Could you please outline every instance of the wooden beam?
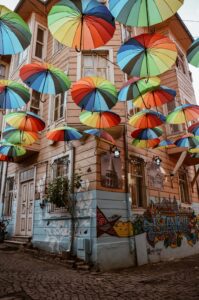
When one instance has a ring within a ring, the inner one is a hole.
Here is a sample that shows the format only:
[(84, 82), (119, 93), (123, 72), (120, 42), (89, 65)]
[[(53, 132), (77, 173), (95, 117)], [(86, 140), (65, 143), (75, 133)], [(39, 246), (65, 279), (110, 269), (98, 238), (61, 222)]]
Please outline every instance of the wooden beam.
[(198, 172), (196, 172), (194, 177), (191, 183), (192, 189), (199, 175), (199, 167), (197, 171)]
[(185, 147), (174, 147), (172, 148), (167, 149), (167, 153), (170, 155), (180, 153), (184, 151), (187, 151), (189, 149)]
[(181, 154), (181, 155), (178, 160), (174, 169), (171, 173), (171, 176), (174, 176), (182, 165), (187, 155), (187, 151), (183, 151)]

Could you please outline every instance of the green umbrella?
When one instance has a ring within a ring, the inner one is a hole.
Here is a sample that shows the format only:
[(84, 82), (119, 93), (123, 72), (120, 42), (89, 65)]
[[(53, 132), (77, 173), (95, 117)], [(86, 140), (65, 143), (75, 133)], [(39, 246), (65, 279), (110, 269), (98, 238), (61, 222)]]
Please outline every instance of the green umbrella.
[(189, 48), (187, 52), (187, 59), (189, 63), (196, 67), (199, 67), (199, 38), (195, 40)]
[(16, 145), (2, 141), (0, 144), (0, 154), (7, 155), (5, 156), (12, 157), (16, 157), (24, 155), (26, 153), (26, 149), (21, 146)]

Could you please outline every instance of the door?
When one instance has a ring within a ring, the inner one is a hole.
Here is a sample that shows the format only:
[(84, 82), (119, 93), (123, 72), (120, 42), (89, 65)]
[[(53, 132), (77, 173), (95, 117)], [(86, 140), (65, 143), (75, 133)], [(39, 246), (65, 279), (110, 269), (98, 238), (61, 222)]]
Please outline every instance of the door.
[(31, 236), (32, 234), (32, 218), (33, 210), (34, 190), (34, 183), (33, 181), (29, 181), (21, 184), (21, 200), (20, 219), (20, 234), (26, 236)]

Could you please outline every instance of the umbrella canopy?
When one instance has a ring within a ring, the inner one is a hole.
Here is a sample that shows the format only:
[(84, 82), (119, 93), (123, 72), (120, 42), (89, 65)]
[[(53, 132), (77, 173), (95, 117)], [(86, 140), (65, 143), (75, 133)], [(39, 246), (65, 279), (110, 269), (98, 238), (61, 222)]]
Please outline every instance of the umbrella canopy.
[(16, 157), (24, 155), (26, 153), (26, 149), (21, 146), (12, 144), (10, 143), (4, 143), (4, 142), (0, 144), (0, 153), (9, 157)]
[(74, 48), (79, 51), (84, 50), (88, 50), (102, 46), (108, 42), (112, 37), (114, 33), (115, 29), (115, 24), (113, 16), (105, 5), (100, 3), (95, 0), (78, 0), (74, 1), (66, 0), (62, 0), (53, 6), (48, 16), (48, 27), (55, 39), (66, 46)]
[(159, 144), (160, 140), (161, 139), (155, 138), (157, 139), (149, 140), (143, 140), (135, 139), (132, 141), (132, 145), (139, 148), (154, 148)]
[(117, 57), (117, 62), (122, 71), (132, 76), (145, 77), (155, 76), (161, 74), (170, 69), (175, 62), (177, 57), (177, 49), (175, 43), (171, 41), (168, 37), (160, 34), (142, 34), (132, 38), (131, 38), (121, 46), (118, 52)]
[(138, 97), (152, 89), (159, 86), (160, 84), (160, 78), (156, 77), (142, 78), (136, 77), (134, 77), (132, 78), (126, 82), (120, 90), (118, 96), (119, 101), (128, 101)]
[(132, 137), (139, 140), (152, 140), (157, 138), (161, 136), (163, 132), (163, 130), (157, 127), (156, 128), (138, 129), (133, 131), (131, 134)]
[(167, 139), (168, 140), (162, 140), (157, 147), (157, 148), (164, 149), (176, 147), (176, 146), (172, 141)]
[(56, 128), (50, 131), (46, 134), (46, 136), (49, 140), (58, 141), (66, 141), (68, 142), (73, 140), (77, 140), (81, 139), (82, 135), (77, 129), (71, 127), (65, 126), (61, 126), (63, 127)]
[(166, 118), (161, 114), (157, 112), (150, 110), (144, 110), (137, 113), (130, 118), (129, 123), (133, 127), (142, 129), (153, 128), (157, 126), (161, 125), (165, 122)]
[(110, 128), (118, 125), (121, 121), (121, 120), (120, 116), (115, 113), (107, 111), (105, 112), (96, 112), (92, 113), (92, 112), (85, 111), (80, 114), (80, 122), (90, 127), (100, 129), (106, 128)]
[(0, 161), (5, 162), (3, 161), (8, 162), (13, 162), (13, 158), (2, 154), (0, 154)]
[(187, 125), (187, 122), (192, 121), (199, 118), (199, 106), (191, 104), (186, 104), (175, 108), (174, 111), (167, 115), (166, 122), (170, 124), (179, 124), (186, 123)]
[(27, 145), (31, 145), (39, 138), (38, 133), (30, 131), (22, 131), (11, 127), (7, 127), (3, 132), (3, 137), (6, 141), (7, 142), (13, 144)]
[(97, 129), (89, 129), (84, 131), (85, 134), (94, 135), (94, 136), (109, 142), (113, 144), (115, 144), (115, 141), (111, 135), (105, 131), (100, 129), (101, 130)]
[(33, 132), (42, 131), (45, 127), (45, 122), (37, 115), (32, 112), (29, 112), (20, 111), (16, 112), (10, 113), (4, 116), (5, 121), (11, 126), (17, 129), (25, 131), (35, 131)]
[(187, 134), (179, 138), (175, 141), (175, 145), (178, 147), (180, 147), (195, 148), (198, 144), (199, 146), (199, 139), (195, 138), (192, 134)]
[(184, 2), (184, 0), (138, 0), (109, 0), (109, 7), (112, 14), (113, 14), (117, 21), (128, 26), (142, 27), (149, 26), (160, 23), (174, 15)]
[(75, 103), (83, 109), (87, 110), (88, 111), (96, 111), (94, 112), (106, 111), (110, 109), (116, 104), (118, 100), (116, 87), (109, 81), (99, 77), (85, 77), (76, 82), (73, 86), (71, 92), (72, 97)]
[(27, 104), (30, 99), (30, 94), (27, 88), (26, 89), (23, 85), (13, 81), (9, 80), (0, 80), (0, 109), (15, 109), (20, 108)]
[(20, 70), (20, 76), (23, 81), (31, 88), (43, 94), (48, 94), (55, 95), (60, 93), (64, 93), (66, 91), (70, 88), (71, 83), (67, 75), (61, 70), (47, 63), (35, 63), (31, 64), (28, 64), (23, 66)]
[(188, 127), (188, 131), (194, 135), (195, 136), (199, 136), (199, 122), (197, 122)]
[(19, 15), (14, 12), (10, 10), (6, 7), (2, 5), (0, 5), (0, 55), (11, 55), (16, 54), (23, 51), (30, 45), (31, 39), (31, 34), (30, 30), (28, 26)]
[(189, 150), (190, 153), (195, 154), (199, 154), (199, 144), (197, 147), (190, 149)]
[(195, 40), (190, 47), (187, 52), (187, 59), (189, 63), (196, 67), (199, 67), (199, 38)]
[(173, 101), (176, 95), (176, 91), (165, 86), (161, 86), (159, 87), (154, 89), (140, 96), (133, 100), (133, 105), (136, 107), (142, 108), (143, 109), (148, 108), (161, 106), (169, 102)]

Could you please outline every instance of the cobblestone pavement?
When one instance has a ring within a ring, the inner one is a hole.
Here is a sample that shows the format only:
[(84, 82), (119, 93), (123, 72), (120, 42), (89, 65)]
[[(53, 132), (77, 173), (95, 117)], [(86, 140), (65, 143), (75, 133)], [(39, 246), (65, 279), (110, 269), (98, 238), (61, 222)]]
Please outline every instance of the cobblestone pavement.
[(0, 250), (0, 299), (7, 300), (27, 300), (31, 299), (46, 300), (59, 300), (67, 299), (90, 300), (104, 299), (102, 300), (117, 299), (155, 300), (158, 299), (165, 300), (172, 299), (172, 300), (181, 299), (186, 300), (199, 299), (199, 255), (193, 256), (182, 260), (171, 262), (156, 264), (114, 272), (105, 273), (71, 270), (63, 266), (39, 260), (28, 254), (17, 252)]

